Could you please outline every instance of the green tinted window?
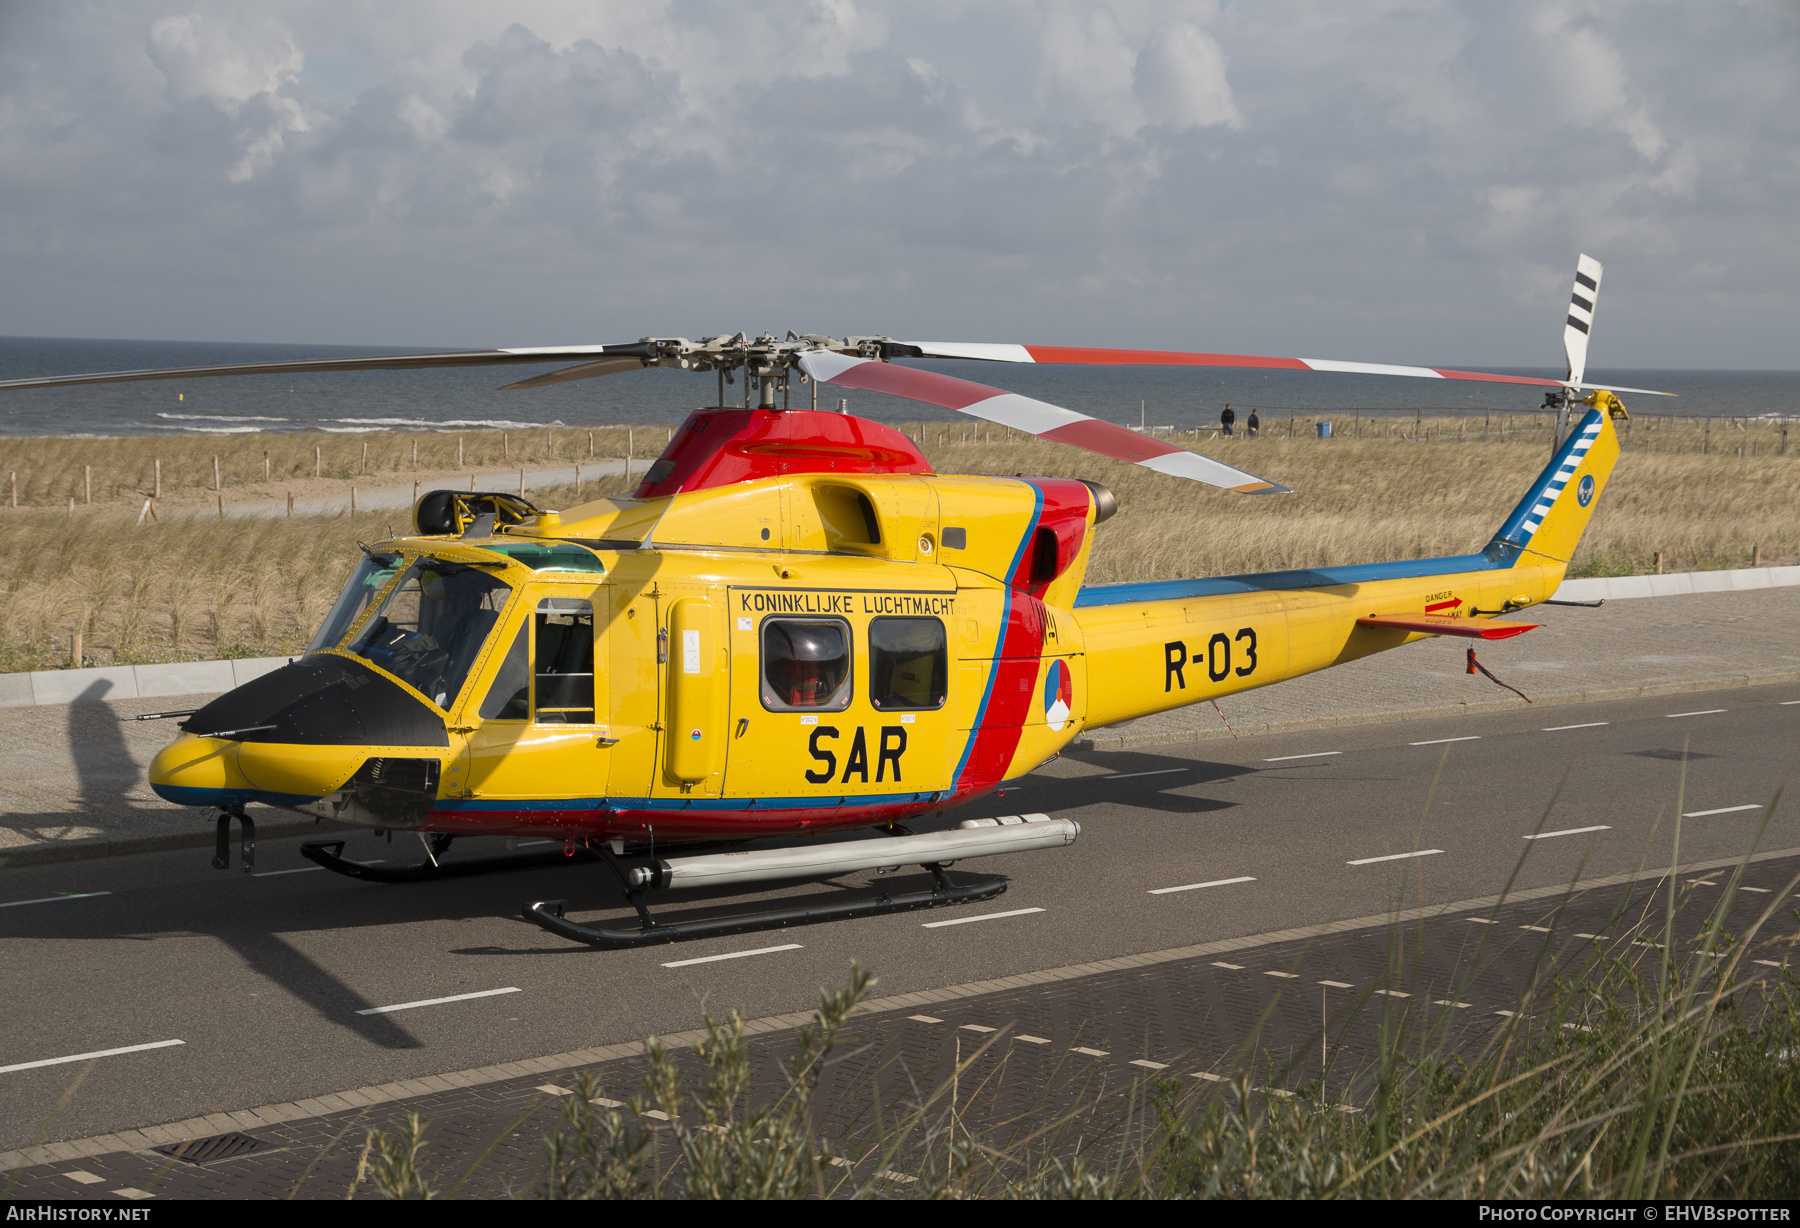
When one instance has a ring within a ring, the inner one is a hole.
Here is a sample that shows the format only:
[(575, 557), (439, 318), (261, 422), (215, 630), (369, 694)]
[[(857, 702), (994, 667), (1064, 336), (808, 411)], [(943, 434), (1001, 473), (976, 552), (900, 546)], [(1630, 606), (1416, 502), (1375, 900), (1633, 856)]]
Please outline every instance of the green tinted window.
[(534, 570), (604, 574), (604, 568), (597, 556), (586, 548), (563, 542), (537, 543), (513, 542), (500, 543), (496, 542), (482, 547), (512, 559)]

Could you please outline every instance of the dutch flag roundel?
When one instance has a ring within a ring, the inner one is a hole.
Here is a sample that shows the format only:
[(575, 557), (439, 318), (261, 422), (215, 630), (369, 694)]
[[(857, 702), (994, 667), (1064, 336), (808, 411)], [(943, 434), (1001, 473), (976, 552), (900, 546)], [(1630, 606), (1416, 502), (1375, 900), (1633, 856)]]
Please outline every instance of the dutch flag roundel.
[(1066, 723), (1072, 710), (1072, 678), (1067, 665), (1062, 659), (1053, 660), (1046, 672), (1043, 699), (1046, 725), (1053, 731), (1060, 731)]

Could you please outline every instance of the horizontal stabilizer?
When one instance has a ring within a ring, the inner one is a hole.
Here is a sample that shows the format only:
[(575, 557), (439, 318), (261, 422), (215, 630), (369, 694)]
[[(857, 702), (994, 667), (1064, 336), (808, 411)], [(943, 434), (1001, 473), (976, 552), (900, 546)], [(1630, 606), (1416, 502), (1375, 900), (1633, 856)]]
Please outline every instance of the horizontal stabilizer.
[(1403, 615), (1399, 616), (1370, 616), (1357, 619), (1358, 625), (1420, 633), (1456, 636), (1486, 640), (1500, 640), (1514, 637), (1536, 628), (1539, 624), (1487, 619), (1470, 619), (1423, 615)]

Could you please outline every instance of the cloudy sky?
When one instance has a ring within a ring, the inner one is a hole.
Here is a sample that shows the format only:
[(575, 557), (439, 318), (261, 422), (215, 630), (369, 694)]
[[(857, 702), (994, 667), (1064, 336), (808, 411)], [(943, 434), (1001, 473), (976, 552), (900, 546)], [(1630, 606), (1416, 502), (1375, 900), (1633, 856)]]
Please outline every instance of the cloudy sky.
[(767, 329), (1025, 342), (1197, 348), (1401, 362), (1560, 366), (1561, 318), (1578, 250), (1607, 264), (1592, 359), (1597, 366), (1800, 368), (1800, 10), (1797, 0), (1584, 3), (1403, 0), (1063, 3), (1058, 0), (730, 0), (313, 3), (0, 0), (0, 334), (416, 345), (542, 344)]

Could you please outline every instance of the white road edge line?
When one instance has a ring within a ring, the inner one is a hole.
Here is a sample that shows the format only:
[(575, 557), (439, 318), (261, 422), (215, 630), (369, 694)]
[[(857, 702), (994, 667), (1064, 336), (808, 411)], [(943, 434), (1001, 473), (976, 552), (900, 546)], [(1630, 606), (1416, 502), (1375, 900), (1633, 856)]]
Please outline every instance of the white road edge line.
[(1182, 767), (1184, 768), (1165, 769), (1152, 771), (1132, 773), (1116, 773), (1105, 775), (1099, 779), (1119, 779), (1151, 776), (1165, 774), (1171, 774), (1188, 771), (1193, 769)]
[(1459, 737), (1445, 738), (1409, 743), (1412, 746), (1421, 746), (1434, 745), (1467, 740), (1479, 740), (1482, 735), (1467, 735)]
[(89, 1052), (73, 1055), (14, 1064), (0, 1067), (0, 1074), (100, 1058), (185, 1045), (185, 1040), (173, 1039), (150, 1043)]
[(1585, 827), (1525, 835), (1521, 838), (1529, 840), (1536, 840), (1576, 834), (1582, 834), (1599, 831), (1611, 830), (1610, 825), (1596, 825)]
[(1684, 813), (1682, 817), (1687, 818), (1704, 817), (1722, 814), (1762, 809), (1761, 804), (1748, 804), (1736, 806)]
[(1554, 727), (1546, 727), (1540, 731), (1548, 732), (1562, 731), (1606, 726), (1611, 722), (1593, 722), (1591, 723), (1577, 724)]
[(1146, 893), (1153, 894), (1165, 894), (1183, 892), (1191, 890), (1256, 881), (1255, 877), (1245, 876), (1241, 877), (1150, 890)]
[(1724, 713), (1729, 710), (1724, 709), (1700, 710), (1699, 711), (1670, 714), (1665, 714), (1666, 719), (1703, 715)]
[(498, 989), (489, 990), (365, 1009), (357, 1011), (358, 1015), (376, 1015), (435, 1005), (521, 992), (516, 986)]
[(1267, 758), (1262, 761), (1267, 762), (1277, 762), (1311, 758), (1341, 755), (1342, 751), (1326, 751)]
[(1043, 912), (1043, 907), (1027, 908), (953, 919), (923, 924), (922, 928), (937, 928)]
[(666, 968), (676, 968), (740, 958), (795, 949), (803, 949), (801, 944), (794, 943), (677, 961), (667, 962), (660, 965)]
[(1356, 866), (1404, 859), (1408, 859), (1441, 854), (1445, 851), (1440, 849), (1432, 849), (1412, 852), (1347, 861), (1348, 865)]
[(10, 907), (19, 906), (70, 899), (90, 898), (113, 894), (109, 891), (79, 893), (0, 903), (0, 907)]

